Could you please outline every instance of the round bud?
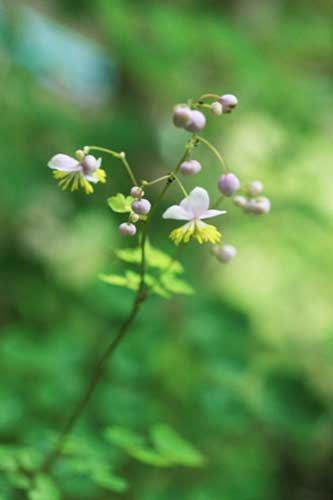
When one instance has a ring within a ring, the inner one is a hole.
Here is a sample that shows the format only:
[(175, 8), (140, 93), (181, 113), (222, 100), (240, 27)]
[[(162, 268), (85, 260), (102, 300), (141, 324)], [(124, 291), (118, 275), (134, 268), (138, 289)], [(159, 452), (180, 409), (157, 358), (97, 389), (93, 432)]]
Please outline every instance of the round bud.
[(151, 203), (146, 199), (139, 199), (141, 200), (136, 200), (132, 202), (132, 205), (131, 205), (134, 212), (140, 215), (144, 215), (148, 214), (151, 208)]
[(173, 122), (176, 127), (182, 128), (189, 124), (190, 120), (191, 111), (189, 107), (185, 105), (179, 105), (174, 108), (173, 117)]
[(234, 204), (238, 207), (244, 208), (247, 202), (247, 200), (244, 196), (240, 195), (238, 195), (233, 198), (233, 200)]
[(76, 158), (80, 161), (82, 161), (83, 160), (85, 156), (85, 152), (84, 151), (79, 149), (79, 151), (78, 149), (75, 153)]
[(223, 108), (221, 103), (217, 101), (216, 101), (211, 104), (211, 110), (212, 114), (216, 116), (220, 116), (223, 112)]
[(121, 225), (120, 223), (119, 229), (120, 233), (124, 236), (134, 236), (136, 233), (136, 228), (134, 224), (130, 223), (122, 223)]
[(234, 246), (229, 244), (226, 244), (221, 246), (214, 249), (214, 253), (218, 259), (222, 262), (227, 263), (237, 255), (237, 251), (235, 247)]
[(222, 105), (223, 109), (223, 113), (229, 113), (236, 107), (238, 103), (238, 99), (234, 95), (230, 94), (226, 94), (222, 96), (221, 96), (219, 100), (219, 101)]
[(135, 223), (139, 221), (140, 220), (140, 216), (139, 215), (135, 213), (131, 213), (129, 217), (130, 221), (131, 222)]
[(133, 186), (130, 191), (130, 195), (134, 198), (139, 198), (143, 196), (144, 195), (144, 191), (139, 187), (137, 186)]
[(249, 199), (248, 199), (243, 207), (244, 211), (248, 213), (256, 214), (257, 212), (257, 201), (253, 198)]
[(99, 168), (100, 164), (100, 161), (96, 159), (93, 155), (86, 155), (81, 164), (82, 166), (83, 171), (85, 175), (88, 175), (95, 172)]
[(188, 124), (184, 126), (186, 130), (192, 132), (198, 132), (202, 130), (205, 127), (206, 123), (206, 118), (204, 114), (200, 111), (196, 110), (190, 110), (190, 120)]
[(183, 175), (191, 176), (197, 174), (201, 171), (202, 167), (200, 163), (196, 160), (190, 160), (188, 161), (184, 161), (180, 166), (180, 170)]
[(255, 213), (259, 215), (265, 215), (269, 212), (271, 208), (271, 204), (270, 200), (266, 197), (261, 197), (256, 200), (256, 209)]
[(221, 176), (218, 181), (218, 187), (222, 194), (226, 196), (232, 196), (240, 187), (240, 182), (236, 175), (232, 173), (228, 173)]
[(264, 187), (263, 183), (259, 180), (255, 180), (250, 183), (248, 189), (250, 195), (253, 196), (257, 196), (263, 192), (264, 188)]

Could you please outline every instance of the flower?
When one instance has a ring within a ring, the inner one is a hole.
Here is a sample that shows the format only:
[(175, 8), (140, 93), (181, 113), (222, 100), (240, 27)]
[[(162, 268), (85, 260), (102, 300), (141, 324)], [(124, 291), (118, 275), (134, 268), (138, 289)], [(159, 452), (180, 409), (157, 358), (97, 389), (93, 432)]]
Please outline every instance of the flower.
[(101, 162), (101, 158), (97, 159), (92, 155), (87, 155), (80, 161), (74, 158), (64, 154), (57, 154), (51, 158), (48, 164), (49, 167), (54, 170), (54, 175), (55, 179), (59, 180), (59, 184), (63, 190), (67, 189), (71, 184), (71, 191), (77, 190), (81, 186), (85, 191), (87, 195), (93, 192), (93, 188), (91, 183), (104, 182), (106, 181), (106, 174), (104, 170), (100, 168)]
[(174, 205), (168, 208), (163, 214), (163, 219), (171, 219), (184, 220), (188, 221), (186, 224), (172, 231), (170, 236), (177, 246), (181, 242), (187, 243), (193, 236), (199, 243), (210, 242), (215, 244), (221, 240), (221, 234), (215, 226), (204, 223), (202, 219), (213, 217), (226, 213), (225, 211), (209, 209), (209, 196), (206, 190), (200, 187), (196, 187), (191, 192), (188, 197), (181, 201), (180, 205)]

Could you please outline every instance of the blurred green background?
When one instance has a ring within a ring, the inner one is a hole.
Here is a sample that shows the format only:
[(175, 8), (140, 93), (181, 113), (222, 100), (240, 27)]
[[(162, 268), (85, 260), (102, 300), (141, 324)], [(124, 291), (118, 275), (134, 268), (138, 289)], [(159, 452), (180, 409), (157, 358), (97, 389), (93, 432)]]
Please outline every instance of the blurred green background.
[[(210, 118), (205, 134), (224, 154), (231, 168), (245, 181), (262, 178), (274, 209), (266, 218), (248, 217), (227, 203), (228, 215), (224, 219), (224, 240), (237, 246), (239, 256), (228, 266), (219, 265), (206, 249), (191, 243), (182, 255), (187, 280), (198, 290), (194, 296), (166, 300), (156, 297), (145, 304), (136, 324), (108, 367), (108, 373), (75, 431), (81, 453), (109, 465), (118, 479), (103, 481), (59, 461), (53, 478), (63, 500), (135, 499), (150, 500), (332, 500), (333, 496), (333, 295), (332, 168), (333, 146), (333, 6), (330, 0), (237, 0), (233, 1), (193, 0), (51, 0), (24, 2), (0, 1), (0, 157), (1, 179), (0, 214), (1, 229), (0, 362), (0, 499), (25, 498), (20, 479), (7, 473), (10, 449), (46, 451), (84, 386), (97, 357), (128, 312), (133, 293), (98, 282), (97, 274), (118, 269), (111, 250), (127, 243), (118, 236), (117, 226), (123, 218), (111, 213), (104, 199), (129, 186), (117, 162), (105, 157), (104, 166), (112, 175), (112, 183), (97, 186), (94, 196), (59, 191), (45, 164), (58, 151), (69, 154), (88, 143), (126, 151), (140, 178), (153, 178), (171, 168), (181, 153), (187, 134), (171, 126), (172, 105), (207, 92), (236, 93), (241, 104), (232, 115)], [(146, 437), (159, 422), (171, 427), (203, 454), (206, 463), (200, 468), (178, 466), (165, 468), (143, 463), (103, 438), (106, 427), (118, 425)], [(218, 169), (215, 159), (200, 148), (196, 156), (206, 167), (196, 182), (216, 192)], [(153, 243), (167, 252), (173, 252), (167, 234), (173, 225), (162, 222), (156, 213)], [(168, 193), (165, 206), (180, 198), (176, 187)], [(32, 499), (52, 500), (52, 489)]]

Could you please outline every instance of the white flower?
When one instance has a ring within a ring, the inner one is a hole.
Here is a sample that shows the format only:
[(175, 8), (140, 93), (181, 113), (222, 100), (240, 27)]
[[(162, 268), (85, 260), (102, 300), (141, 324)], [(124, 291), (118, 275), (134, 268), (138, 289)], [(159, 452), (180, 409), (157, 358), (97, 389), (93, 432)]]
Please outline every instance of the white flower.
[(71, 184), (71, 191), (78, 189), (80, 185), (88, 195), (94, 191), (91, 183), (104, 182), (106, 181), (106, 175), (104, 170), (100, 168), (101, 164), (101, 158), (97, 159), (92, 155), (87, 155), (80, 161), (74, 158), (64, 154), (57, 154), (51, 158), (48, 164), (49, 167), (54, 170), (54, 177), (59, 180), (59, 184), (63, 190), (67, 189)]
[(173, 205), (166, 210), (163, 215), (163, 219), (171, 219), (184, 220), (188, 221), (186, 224), (172, 231), (170, 236), (177, 246), (181, 242), (187, 243), (192, 237), (196, 238), (199, 243), (210, 242), (214, 244), (220, 241), (221, 233), (217, 230), (215, 226), (206, 224), (201, 220), (226, 213), (225, 211), (209, 209), (209, 196), (206, 190), (200, 187), (196, 187), (191, 192), (188, 197), (181, 201), (180, 205)]

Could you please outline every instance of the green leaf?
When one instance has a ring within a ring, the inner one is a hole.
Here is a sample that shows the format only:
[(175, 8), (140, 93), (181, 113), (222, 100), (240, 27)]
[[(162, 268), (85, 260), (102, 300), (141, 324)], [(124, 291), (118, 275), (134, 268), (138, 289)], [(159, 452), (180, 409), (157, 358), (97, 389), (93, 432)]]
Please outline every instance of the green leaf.
[(124, 492), (128, 488), (128, 484), (126, 480), (114, 474), (109, 470), (105, 466), (93, 472), (91, 479), (98, 485), (106, 489), (120, 493)]
[(175, 464), (196, 467), (204, 465), (204, 458), (202, 454), (189, 443), (182, 438), (177, 432), (165, 425), (156, 425), (151, 431), (152, 440), (159, 453), (168, 460)]
[(30, 488), (31, 486), (31, 480), (25, 474), (17, 472), (11, 472), (7, 474), (7, 478), (10, 484), (16, 488), (26, 490)]
[(60, 495), (57, 489), (52, 480), (48, 477), (44, 475), (39, 475), (36, 479), (34, 488), (30, 491), (28, 496), (29, 500), (60, 500)]
[[(160, 250), (154, 247), (147, 240), (146, 247), (146, 260), (148, 267), (156, 268), (164, 271), (167, 270), (171, 273), (183, 273), (183, 267), (181, 263), (171, 257)], [(140, 246), (135, 248), (131, 248), (123, 249), (116, 250), (116, 254), (119, 259), (125, 262), (135, 264), (140, 264), (141, 260), (141, 250)]]
[(131, 212), (131, 203), (133, 202), (134, 198), (130, 196), (125, 197), (121, 192), (116, 195), (108, 198), (107, 202), (110, 207), (114, 212), (121, 213)]
[(126, 450), (130, 456), (143, 463), (154, 466), (159, 467), (166, 467), (172, 465), (169, 460), (165, 457), (161, 456), (159, 453), (154, 450), (147, 447), (142, 447), (140, 448), (135, 448)]
[(173, 293), (177, 294), (192, 295), (195, 293), (193, 288), (185, 281), (179, 279), (172, 274), (167, 273), (169, 274), (162, 274), (160, 280), (161, 282), (167, 290)]
[(12, 472), (16, 470), (17, 466), (16, 460), (15, 459), (10, 451), (5, 448), (1, 447), (0, 450), (0, 470), (8, 472)]
[(119, 426), (114, 426), (108, 428), (105, 432), (105, 438), (113, 444), (117, 445), (122, 448), (126, 449), (130, 448), (139, 447), (143, 445), (144, 441), (142, 437), (133, 431), (123, 427)]

